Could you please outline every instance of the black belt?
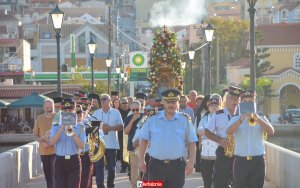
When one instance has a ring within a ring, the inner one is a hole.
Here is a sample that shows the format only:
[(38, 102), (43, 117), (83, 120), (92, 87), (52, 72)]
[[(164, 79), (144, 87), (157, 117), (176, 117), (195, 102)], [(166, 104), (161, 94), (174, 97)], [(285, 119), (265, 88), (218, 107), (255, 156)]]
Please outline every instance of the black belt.
[(263, 155), (260, 155), (256, 156), (235, 156), (235, 158), (245, 160), (254, 160), (261, 159), (265, 156)]
[(177, 159), (171, 160), (162, 160), (156, 159), (150, 156), (150, 161), (157, 162), (163, 164), (170, 164), (175, 163), (182, 162), (185, 160), (183, 159), (185, 158), (181, 157)]
[[(79, 155), (77, 154), (73, 154), (75, 155), (68, 155), (62, 156), (56, 155), (56, 158), (66, 159), (68, 159), (69, 156), (69, 159), (74, 158), (78, 158)], [(68, 158), (66, 158), (66, 157), (67, 157)]]

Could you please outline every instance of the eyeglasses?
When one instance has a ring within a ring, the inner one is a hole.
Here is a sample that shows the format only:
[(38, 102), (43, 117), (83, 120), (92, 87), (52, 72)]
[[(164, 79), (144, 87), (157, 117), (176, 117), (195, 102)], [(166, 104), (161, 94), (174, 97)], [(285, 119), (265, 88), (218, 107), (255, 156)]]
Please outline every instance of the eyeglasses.
[(108, 98), (102, 98), (99, 100), (104, 101), (108, 100)]
[(120, 103), (123, 104), (129, 104), (127, 103)]
[(139, 109), (131, 109), (132, 112), (136, 112), (134, 111), (139, 112)]

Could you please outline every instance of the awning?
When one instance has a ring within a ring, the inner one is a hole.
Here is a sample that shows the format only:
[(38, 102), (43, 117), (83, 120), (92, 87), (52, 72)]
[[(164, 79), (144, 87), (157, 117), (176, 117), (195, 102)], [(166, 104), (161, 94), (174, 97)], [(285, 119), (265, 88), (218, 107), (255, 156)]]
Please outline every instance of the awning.
[(34, 93), (30, 94), (32, 95), (27, 96), (15, 101), (8, 105), (8, 108), (24, 108), (39, 107), (43, 107), (44, 101), (44, 100), (48, 98), (49, 97), (44, 96), (34, 92)]
[(6, 108), (7, 106), (8, 104), (9, 106), (9, 103), (5, 101), (1, 100), (0, 101), (0, 108)]

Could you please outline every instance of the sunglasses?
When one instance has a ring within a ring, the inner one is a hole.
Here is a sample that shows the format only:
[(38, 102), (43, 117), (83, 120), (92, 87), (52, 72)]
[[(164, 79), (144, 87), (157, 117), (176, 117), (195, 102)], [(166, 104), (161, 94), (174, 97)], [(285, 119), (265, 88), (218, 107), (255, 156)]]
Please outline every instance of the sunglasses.
[(108, 98), (102, 98), (99, 100), (104, 101), (108, 100)]
[(139, 112), (139, 109), (131, 109), (132, 112)]

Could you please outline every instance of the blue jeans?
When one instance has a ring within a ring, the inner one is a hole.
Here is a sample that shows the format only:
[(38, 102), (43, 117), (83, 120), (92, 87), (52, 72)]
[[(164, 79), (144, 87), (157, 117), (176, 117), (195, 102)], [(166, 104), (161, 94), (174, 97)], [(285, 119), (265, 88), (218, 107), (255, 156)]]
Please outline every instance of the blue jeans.
[[(116, 165), (116, 158), (117, 150), (115, 149), (106, 149), (105, 152), (105, 156), (107, 163), (108, 176), (107, 177), (107, 188), (114, 188), (114, 184)], [(97, 188), (105, 188), (104, 183), (104, 156), (102, 159), (94, 163), (94, 164), (96, 179)]]

